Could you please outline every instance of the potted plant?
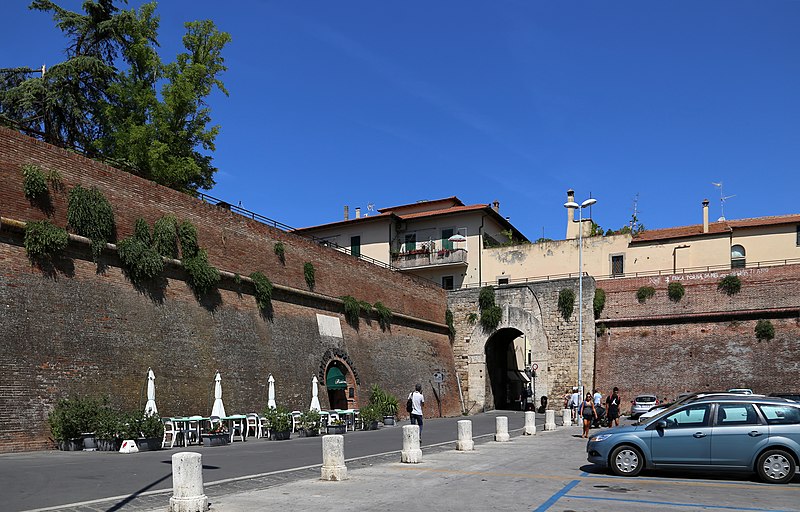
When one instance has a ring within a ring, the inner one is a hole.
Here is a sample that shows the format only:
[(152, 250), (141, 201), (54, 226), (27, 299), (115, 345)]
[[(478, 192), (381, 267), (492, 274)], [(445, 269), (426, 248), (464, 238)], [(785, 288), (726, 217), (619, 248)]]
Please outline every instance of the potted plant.
[(97, 446), (97, 450), (102, 451), (115, 451), (119, 450), (121, 441), (119, 434), (122, 429), (121, 415), (118, 411), (112, 408), (106, 403), (99, 410), (96, 418), (95, 433)]
[(225, 424), (220, 421), (213, 423), (211, 427), (207, 432), (202, 434), (203, 446), (220, 446), (229, 444), (230, 440), (230, 435)]
[(359, 414), (362, 424), (362, 430), (376, 430), (378, 427), (378, 423), (382, 418), (382, 413), (375, 405), (369, 404), (360, 409)]
[(155, 415), (145, 415), (138, 413), (129, 413), (125, 420), (124, 435), (124, 439), (131, 439), (135, 440), (139, 451), (152, 451), (161, 449), (162, 443), (164, 426), (159, 417)]
[(317, 436), (319, 433), (321, 421), (321, 416), (319, 412), (315, 410), (308, 410), (310, 411), (303, 412), (300, 418), (300, 426), (299, 435), (302, 437), (308, 437)]
[(77, 417), (75, 400), (71, 400), (67, 398), (61, 398), (48, 416), (48, 420), (53, 438), (57, 444), (60, 450), (69, 451), (83, 450), (83, 441), (81, 437), (81, 429)]
[(385, 391), (376, 384), (372, 386), (369, 403), (375, 407), (379, 411), (385, 425), (394, 425), (398, 407), (398, 399), (393, 395)]
[(346, 433), (347, 425), (343, 419), (337, 419), (329, 422), (326, 428), (326, 432), (328, 435), (337, 434), (341, 435)]
[(288, 440), (291, 436), (292, 419), (291, 414), (288, 410), (282, 407), (278, 407), (274, 408), (268, 408), (263, 412), (266, 419), (269, 430), (269, 440)]

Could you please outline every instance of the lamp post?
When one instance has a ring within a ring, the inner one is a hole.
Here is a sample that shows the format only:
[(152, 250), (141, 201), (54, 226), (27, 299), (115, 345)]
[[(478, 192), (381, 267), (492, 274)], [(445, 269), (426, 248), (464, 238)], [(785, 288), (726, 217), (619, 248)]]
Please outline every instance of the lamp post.
[(595, 198), (590, 198), (579, 204), (573, 201), (565, 202), (564, 207), (571, 209), (577, 209), (579, 214), (579, 320), (578, 343), (578, 386), (581, 399), (583, 399), (584, 394), (582, 382), (582, 321), (583, 299), (583, 288), (582, 284), (583, 280), (582, 251), (583, 253), (582, 236), (583, 229), (582, 220), (582, 209), (592, 205), (597, 202)]

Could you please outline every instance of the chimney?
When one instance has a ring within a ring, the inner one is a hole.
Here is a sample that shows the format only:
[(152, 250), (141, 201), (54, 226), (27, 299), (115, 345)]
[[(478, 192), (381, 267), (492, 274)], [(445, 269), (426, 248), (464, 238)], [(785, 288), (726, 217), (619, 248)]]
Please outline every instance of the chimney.
[(350, 206), (346, 205), (344, 207), (344, 221), (349, 220), (349, 207)]
[(703, 233), (708, 233), (709, 229), (709, 209), (708, 211), (709, 200), (705, 198), (702, 203), (703, 207)]
[[(578, 233), (574, 218), (575, 208), (567, 208), (567, 223), (566, 238), (567, 240), (574, 239), (578, 238)], [(568, 189), (567, 194), (567, 202), (574, 202), (575, 200), (574, 189)]]
[(360, 207), (356, 207), (355, 210), (355, 217), (356, 219), (361, 218), (361, 211)]
[(492, 203), (492, 207), (494, 211), (499, 213), (499, 209), (500, 205), (499, 201), (496, 200)]

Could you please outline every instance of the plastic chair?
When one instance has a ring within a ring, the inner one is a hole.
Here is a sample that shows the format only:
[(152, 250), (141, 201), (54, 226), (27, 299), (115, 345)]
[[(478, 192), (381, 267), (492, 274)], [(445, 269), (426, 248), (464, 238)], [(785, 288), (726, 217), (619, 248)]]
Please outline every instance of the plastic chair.
[(185, 433), (185, 439), (187, 444), (198, 443), (198, 444), (202, 442), (200, 436), (201, 432), (201, 428), (200, 421), (202, 417), (198, 416), (194, 416), (189, 418), (188, 425), (187, 429)]
[(230, 443), (234, 442), (234, 438), (238, 436), (243, 443), (245, 441), (246, 431), (246, 419), (234, 419), (230, 421)]
[(360, 430), (363, 429), (363, 423), (360, 417), (360, 411), (356, 408), (353, 413), (353, 430), (355, 431), (356, 429)]
[(300, 410), (296, 410), (291, 412), (292, 420), (292, 432), (296, 432), (299, 427), (302, 414)]
[(182, 432), (177, 430), (174, 423), (171, 419), (167, 418), (161, 418), (164, 425), (164, 432), (162, 442), (162, 449), (165, 449), (169, 440), (169, 449), (173, 448), (175, 444), (178, 437), (182, 437)]
[(245, 437), (254, 436), (257, 438), (261, 438), (261, 423), (259, 420), (259, 416), (255, 413), (248, 413), (246, 420)]
[(261, 416), (259, 419), (259, 430), (261, 438), (269, 438), (270, 432), (268, 422), (266, 417)]
[(329, 413), (326, 411), (320, 411), (320, 425), (323, 430), (326, 428), (329, 422)]

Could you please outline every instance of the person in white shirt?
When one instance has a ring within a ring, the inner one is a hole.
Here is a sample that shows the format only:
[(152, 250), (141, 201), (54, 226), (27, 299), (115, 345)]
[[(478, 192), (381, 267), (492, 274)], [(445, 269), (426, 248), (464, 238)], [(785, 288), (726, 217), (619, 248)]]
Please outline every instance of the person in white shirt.
[(573, 387), (573, 392), (569, 400), (569, 407), (571, 411), (571, 416), (573, 423), (576, 419), (577, 413), (577, 408), (581, 402), (581, 397), (579, 391), (577, 387)]
[(419, 426), (420, 438), (422, 433), (423, 425), (423, 415), (424, 397), (421, 392), (422, 388), (421, 384), (415, 384), (415, 391), (410, 394), (408, 398), (412, 400), (412, 410), (410, 414), (411, 424), (416, 424)]

